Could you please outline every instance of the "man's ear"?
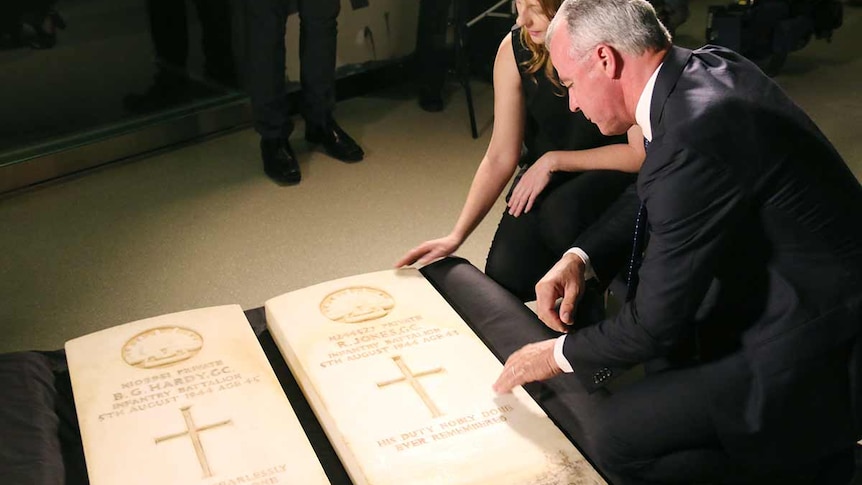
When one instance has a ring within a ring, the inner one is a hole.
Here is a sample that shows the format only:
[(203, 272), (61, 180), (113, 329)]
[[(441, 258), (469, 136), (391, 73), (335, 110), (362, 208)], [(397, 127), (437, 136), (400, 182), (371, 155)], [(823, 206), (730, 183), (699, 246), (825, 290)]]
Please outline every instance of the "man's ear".
[(621, 73), (622, 63), (622, 59), (619, 52), (612, 47), (604, 44), (600, 44), (596, 46), (595, 51), (603, 71), (610, 79), (619, 79)]

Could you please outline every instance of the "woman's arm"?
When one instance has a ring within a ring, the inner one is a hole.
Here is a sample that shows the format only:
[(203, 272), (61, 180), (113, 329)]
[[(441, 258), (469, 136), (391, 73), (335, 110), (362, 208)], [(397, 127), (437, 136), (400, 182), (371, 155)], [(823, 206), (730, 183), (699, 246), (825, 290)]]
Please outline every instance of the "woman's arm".
[(642, 132), (639, 126), (633, 125), (627, 132), (627, 143), (612, 144), (590, 149), (573, 151), (553, 151), (545, 153), (536, 163), (545, 159), (544, 163), (551, 172), (561, 171), (570, 172), (592, 170), (616, 170), (625, 172), (634, 173), (638, 171), (645, 157), (645, 152)]
[(635, 124), (627, 132), (628, 142), (603, 146), (590, 149), (570, 151), (551, 151), (544, 154), (526, 171), (513, 191), (508, 203), (509, 213), (516, 217), (531, 210), (537, 197), (549, 183), (552, 172), (572, 172), (592, 170), (616, 170), (626, 172), (638, 172), (645, 157), (642, 130)]
[(506, 35), (499, 46), (494, 65), (494, 119), (492, 136), (486, 152), (476, 172), (460, 215), (449, 235), (442, 238), (427, 241), (407, 252), (394, 266), (399, 267), (415, 263), (422, 265), (446, 256), (454, 252), (472, 232), (486, 215), (502, 192), (514, 173), (519, 159), (523, 140), (525, 110), (520, 77), (513, 50), (511, 35)]

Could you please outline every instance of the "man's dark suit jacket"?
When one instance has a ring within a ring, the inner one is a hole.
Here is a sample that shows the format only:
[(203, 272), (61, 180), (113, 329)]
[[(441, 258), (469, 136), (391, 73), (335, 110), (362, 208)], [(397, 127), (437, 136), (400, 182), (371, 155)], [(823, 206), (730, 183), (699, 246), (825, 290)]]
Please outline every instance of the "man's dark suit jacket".
[[(769, 78), (742, 56), (722, 48), (708, 46), (694, 51), (672, 47), (658, 75), (651, 104), (652, 141), (637, 181), (637, 194), (648, 210), (649, 238), (642, 263), (636, 296), (616, 317), (577, 331), (565, 339), (564, 354), (587, 387), (596, 388), (622, 368), (670, 354), (683, 343), (695, 341), (692, 365), (734, 358), (738, 363), (725, 379), (711, 383), (710, 412), (726, 448), (738, 459), (784, 462), (815, 457), (850, 447), (860, 436), (860, 364), (862, 349), (858, 342), (862, 317), (862, 188), (837, 152), (806, 114)], [(607, 279), (620, 265), (619, 256), (630, 251), (633, 223), (605, 225), (587, 232), (576, 244), (588, 253), (599, 277)], [(633, 222), (631, 206), (620, 219)]]

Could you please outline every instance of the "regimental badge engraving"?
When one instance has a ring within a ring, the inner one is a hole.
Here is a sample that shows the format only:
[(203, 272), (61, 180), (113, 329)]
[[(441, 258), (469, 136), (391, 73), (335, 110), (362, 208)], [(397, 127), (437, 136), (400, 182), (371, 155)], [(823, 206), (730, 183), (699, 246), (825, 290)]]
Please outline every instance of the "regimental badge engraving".
[(330, 320), (342, 323), (358, 323), (381, 318), (387, 315), (395, 305), (395, 299), (383, 290), (369, 287), (350, 287), (333, 292), (326, 296), (319, 305), (321, 313)]
[(198, 353), (203, 345), (203, 339), (200, 334), (192, 330), (180, 327), (160, 327), (148, 330), (133, 337), (124, 345), (121, 352), (123, 360), (129, 365), (146, 369), (167, 366), (190, 358)]

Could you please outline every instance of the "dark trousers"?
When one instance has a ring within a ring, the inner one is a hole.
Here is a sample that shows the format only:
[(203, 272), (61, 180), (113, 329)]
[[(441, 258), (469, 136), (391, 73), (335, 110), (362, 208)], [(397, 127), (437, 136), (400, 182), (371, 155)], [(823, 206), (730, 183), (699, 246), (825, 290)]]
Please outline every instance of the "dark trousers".
[[(290, 5), (288, 0), (245, 0), (247, 25), (246, 86), (251, 99), (255, 128), (262, 137), (271, 138), (291, 135), (293, 128), (285, 91), (285, 47), (284, 42), (286, 23)], [(340, 11), (340, 0), (298, 0), (300, 23), (300, 77), (303, 103), (302, 113), (307, 123), (323, 125), (331, 115), (335, 104), (335, 73), (337, 30), (337, 17)]]
[(439, 94), (443, 86), (448, 65), (447, 40), (448, 20), (452, 0), (420, 0), (416, 48), (416, 73), (420, 88), (429, 92)]
[(666, 371), (650, 374), (637, 383), (623, 387), (604, 399), (589, 421), (592, 428), (591, 456), (596, 459), (600, 467), (610, 475), (615, 485), (680, 484), (847, 485), (854, 471), (853, 447), (820, 457), (813, 457), (808, 463), (786, 463), (781, 471), (769, 470), (736, 463), (722, 448), (711, 417), (709, 397), (715, 394), (714, 389), (724, 383), (745, 380), (746, 364), (743, 354), (739, 353), (719, 361), (696, 367)]
[[(201, 27), (202, 47), (205, 58), (205, 73), (219, 80), (235, 76), (231, 40), (230, 8), (227, 0), (194, 0)], [(178, 68), (185, 68), (188, 56), (189, 42), (187, 6), (185, 0), (148, 0), (147, 5), (150, 21), (150, 28), (156, 54), (161, 61)]]
[[(596, 170), (579, 173), (557, 173), (537, 199), (532, 210), (516, 218), (504, 211), (490, 248), (485, 267), (485, 273), (523, 301), (535, 300), (535, 285), (571, 246), (579, 234), (598, 219), (602, 214), (634, 180), (634, 175), (615, 171)], [(512, 185), (513, 189), (520, 178), (520, 173)]]

